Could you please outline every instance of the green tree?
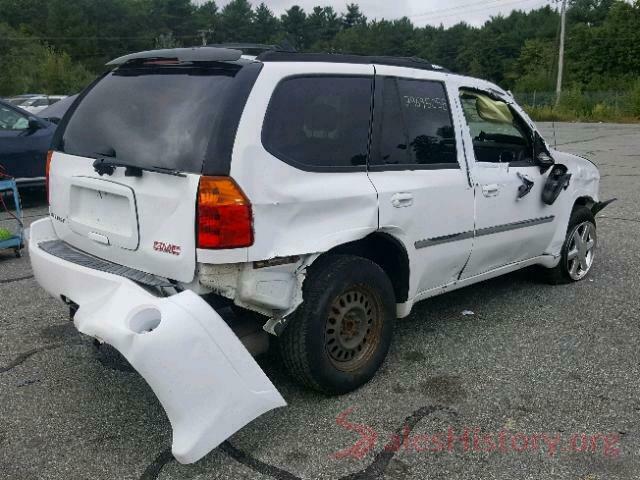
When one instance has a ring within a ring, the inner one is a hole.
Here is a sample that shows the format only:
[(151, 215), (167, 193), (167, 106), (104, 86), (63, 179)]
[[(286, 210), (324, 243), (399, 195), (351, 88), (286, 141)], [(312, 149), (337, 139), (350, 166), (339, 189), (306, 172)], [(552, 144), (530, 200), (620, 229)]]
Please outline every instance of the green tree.
[(286, 37), (295, 48), (302, 51), (308, 45), (306, 27), (306, 15), (303, 9), (296, 5), (285, 11), (285, 13), (281, 17), (281, 25)]
[(611, 8), (614, 4), (616, 0), (570, 0), (569, 3), (568, 14), (568, 18), (571, 23), (583, 23), (592, 26), (601, 25), (606, 18)]
[[(68, 54), (57, 51), (51, 47), (34, 42), (27, 41), (29, 37), (18, 33), (5, 24), (0, 24), (0, 72), (0, 96), (17, 94), (29, 92), (39, 92), (51, 94), (75, 94), (96, 77), (82, 65), (72, 61)], [(17, 44), (13, 39), (21, 39), (26, 40)]]
[(274, 15), (272, 11), (267, 7), (265, 3), (262, 3), (256, 8), (253, 25), (254, 35), (254, 40), (259, 43), (271, 43), (276, 40), (280, 27), (279, 21)]
[(210, 30), (215, 31), (219, 18), (219, 13), (217, 4), (212, 0), (210, 0), (197, 7), (194, 14), (196, 27), (200, 30)]
[(219, 30), (216, 34), (216, 39), (223, 42), (254, 42), (254, 37), (253, 24), (255, 15), (250, 4), (247, 0), (231, 0), (222, 10), (220, 15)]
[(358, 5), (354, 3), (347, 4), (347, 12), (343, 16), (342, 20), (343, 28), (347, 29), (358, 26), (364, 26), (367, 22), (367, 18), (361, 13)]
[(193, 41), (196, 36), (196, 29), (195, 18), (196, 9), (190, 0), (151, 0), (151, 19), (158, 29), (167, 32), (171, 32), (180, 40), (188, 40)]
[(511, 77), (514, 82), (514, 90), (521, 92), (537, 92), (553, 91), (554, 87), (554, 66), (556, 59), (556, 48), (554, 43), (541, 39), (530, 39), (525, 41), (515, 65), (515, 69), (511, 72)]

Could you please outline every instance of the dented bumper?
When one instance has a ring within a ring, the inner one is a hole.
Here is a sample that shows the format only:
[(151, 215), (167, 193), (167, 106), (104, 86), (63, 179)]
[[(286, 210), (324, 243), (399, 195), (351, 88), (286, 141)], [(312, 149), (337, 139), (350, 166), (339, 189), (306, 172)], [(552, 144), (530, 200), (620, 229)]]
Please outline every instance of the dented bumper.
[(32, 223), (29, 244), (31, 262), (35, 277), (44, 289), (57, 298), (65, 297), (79, 305), (73, 321), (79, 331), (114, 346), (147, 381), (165, 410), (173, 429), (172, 453), (181, 464), (195, 462), (249, 422), (271, 409), (287, 404), (252, 357), (221, 317), (199, 296), (188, 290), (169, 297), (157, 297), (127, 278), (72, 263), (45, 252), (37, 245), (56, 238), (49, 218)]

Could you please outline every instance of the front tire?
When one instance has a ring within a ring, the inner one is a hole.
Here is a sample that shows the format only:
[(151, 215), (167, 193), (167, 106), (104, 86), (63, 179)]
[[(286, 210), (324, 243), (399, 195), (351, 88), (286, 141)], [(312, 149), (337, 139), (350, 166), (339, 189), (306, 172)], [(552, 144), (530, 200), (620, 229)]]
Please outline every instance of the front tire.
[(294, 378), (304, 385), (327, 394), (343, 394), (356, 389), (370, 380), (384, 361), (391, 342), (395, 320), (395, 298), (391, 282), (383, 270), (372, 261), (351, 255), (328, 255), (319, 259), (309, 269), (303, 288), (303, 303), (298, 309), (280, 337), (280, 349), (285, 365)]
[(560, 263), (554, 268), (547, 271), (548, 281), (553, 284), (566, 284), (580, 281), (585, 279), (592, 268), (597, 244), (597, 235), (595, 219), (593, 213), (587, 207), (579, 206), (572, 211), (565, 241), (562, 248)]

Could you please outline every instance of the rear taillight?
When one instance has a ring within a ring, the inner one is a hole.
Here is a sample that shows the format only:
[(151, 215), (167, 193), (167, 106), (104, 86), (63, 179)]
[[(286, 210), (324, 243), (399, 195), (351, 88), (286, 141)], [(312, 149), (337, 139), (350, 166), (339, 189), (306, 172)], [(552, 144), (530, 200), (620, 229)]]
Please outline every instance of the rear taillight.
[(51, 200), (50, 191), (50, 174), (51, 162), (53, 154), (53, 150), (49, 150), (47, 153), (46, 159), (45, 170), (45, 180), (46, 192), (49, 205)]
[(230, 177), (212, 177), (202, 176), (200, 180), (198, 191), (197, 214), (197, 234), (198, 248), (209, 249), (218, 249), (247, 247), (253, 245), (252, 210), (250, 202), (236, 183)]

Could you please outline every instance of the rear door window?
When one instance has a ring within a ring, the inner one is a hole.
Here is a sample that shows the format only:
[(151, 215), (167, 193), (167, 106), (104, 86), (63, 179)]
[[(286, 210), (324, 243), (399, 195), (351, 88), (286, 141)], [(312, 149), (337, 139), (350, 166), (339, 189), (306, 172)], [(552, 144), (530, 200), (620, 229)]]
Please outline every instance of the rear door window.
[(264, 146), (270, 153), (287, 163), (304, 170), (335, 171), (364, 170), (367, 164), (372, 94), (373, 77), (363, 76), (310, 76), (287, 78), (280, 83), (272, 96), (263, 127), (262, 138)]
[(395, 168), (399, 169), (426, 168), (458, 168), (455, 135), (450, 108), (444, 85), (440, 82), (436, 81), (381, 77), (382, 92), (381, 105), (377, 110), (376, 130), (377, 134), (376, 151), (371, 160), (372, 169)]
[(231, 90), (243, 67), (239, 64), (223, 63), (203, 63), (168, 65), (150, 62), (122, 66), (107, 75), (93, 86), (72, 113), (56, 148), (69, 154), (93, 158), (114, 158), (118, 161), (140, 167), (158, 167), (200, 174), (211, 143), (230, 141), (225, 136), (235, 136), (235, 130), (228, 131), (228, 123), (239, 121), (239, 112), (230, 118), (229, 111), (241, 111), (250, 90), (246, 91), (240, 99), (233, 95)]

